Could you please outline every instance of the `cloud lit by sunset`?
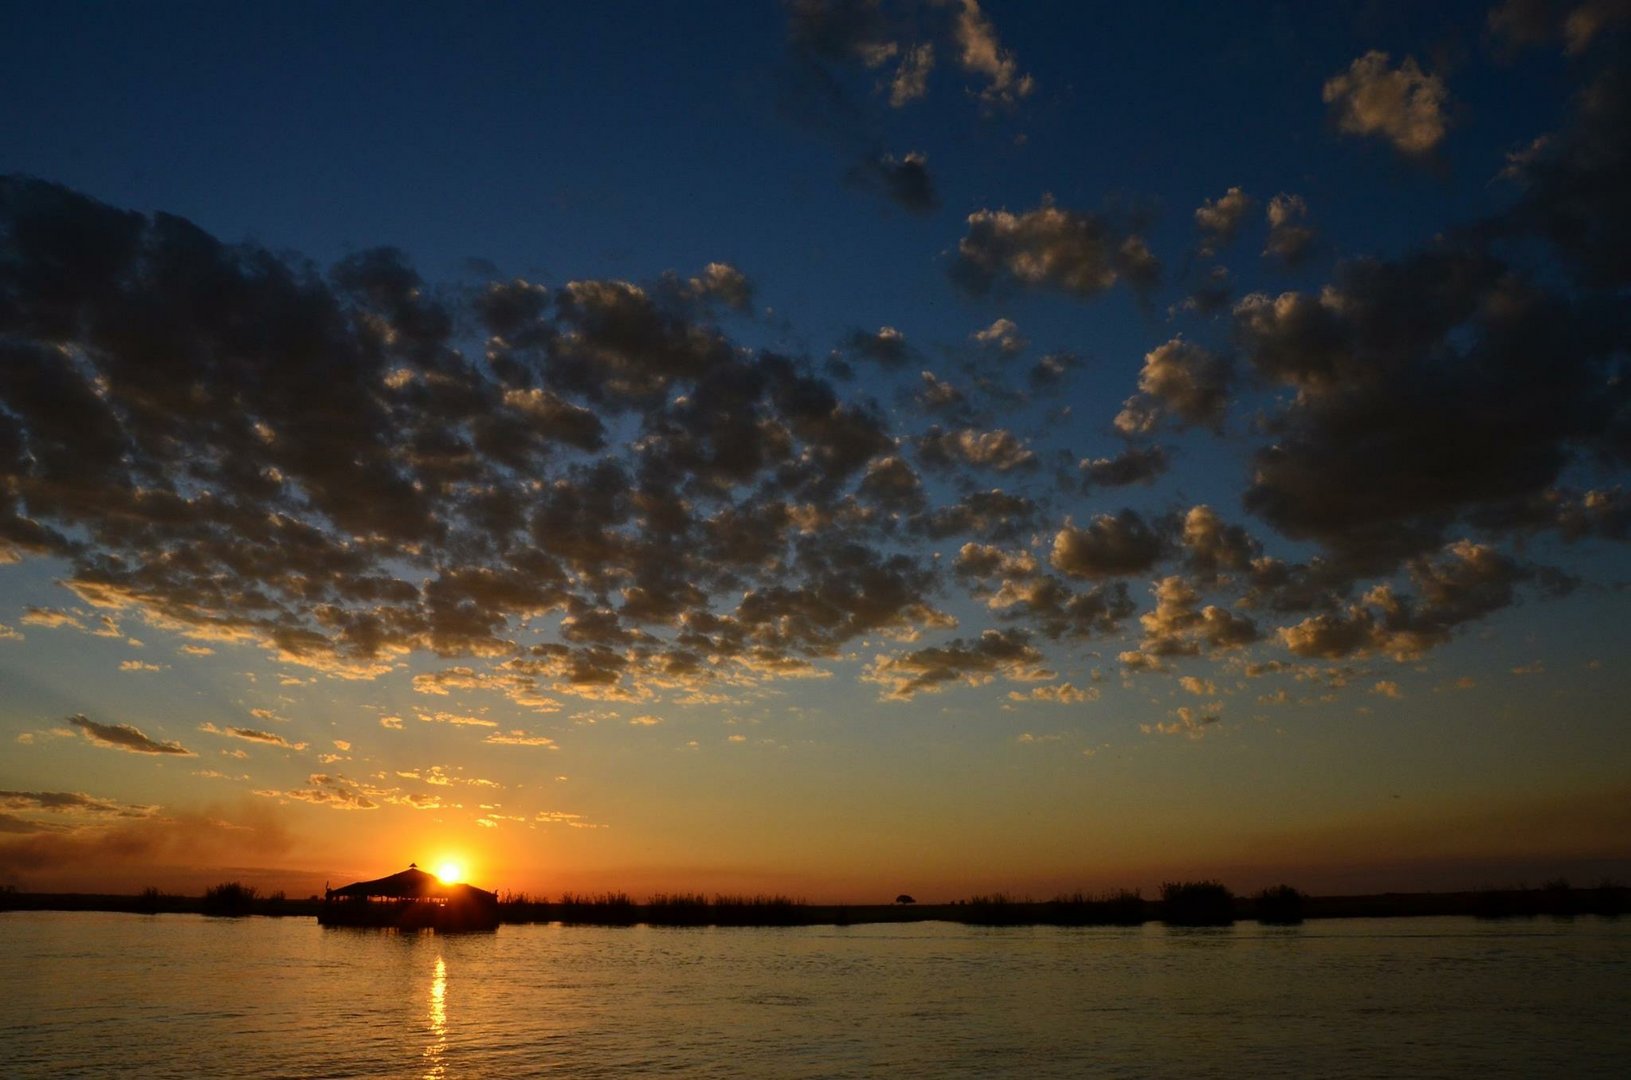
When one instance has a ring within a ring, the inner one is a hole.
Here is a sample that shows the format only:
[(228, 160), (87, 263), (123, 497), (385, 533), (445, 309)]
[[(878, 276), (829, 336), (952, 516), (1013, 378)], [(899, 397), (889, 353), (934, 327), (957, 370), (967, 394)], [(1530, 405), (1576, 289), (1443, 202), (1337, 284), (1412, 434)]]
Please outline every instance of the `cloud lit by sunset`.
[(749, 5), (721, 20), (677, 4), (612, 17), (595, 5), (325, 13), (320, 29), (274, 7), (137, 16), (30, 10), (0, 46), (7, 113), (0, 213), (0, 886), (98, 891), (200, 887), (226, 873), (301, 896), (428, 858), (442, 880), (526, 890), (769, 890), (816, 899), (1149, 886), (1174, 873), (1352, 891), (1631, 873), (1631, 743), (1625, 736), (1631, 375), (1631, 80), (1622, 25), (1519, 16), (1522, 5), (1407, 5), (1374, 17), (1224, 4), (1174, 20), (1152, 6), (801, 2)]

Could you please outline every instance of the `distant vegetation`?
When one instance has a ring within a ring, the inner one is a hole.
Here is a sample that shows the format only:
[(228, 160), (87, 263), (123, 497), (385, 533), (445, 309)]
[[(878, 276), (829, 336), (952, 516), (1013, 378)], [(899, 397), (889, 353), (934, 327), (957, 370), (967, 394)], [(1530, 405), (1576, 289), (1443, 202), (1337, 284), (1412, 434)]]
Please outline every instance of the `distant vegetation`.
[(1300, 924), (1304, 918), (1305, 895), (1291, 885), (1281, 884), (1264, 890), (1256, 894), (1252, 902), (1253, 912), (1258, 922), (1273, 925), (1291, 925)]
[[(1577, 917), (1617, 917), (1631, 912), (1631, 888), (1606, 879), (1591, 887), (1575, 887), (1561, 877), (1538, 886), (1441, 893), (1405, 893), (1312, 897), (1285, 883), (1239, 898), (1218, 881), (1168, 882), (1157, 900), (1126, 890), (1091, 895), (1077, 891), (1042, 901), (998, 892), (945, 903), (881, 902), (859, 906), (815, 905), (783, 895), (657, 894), (638, 902), (626, 892), (567, 893), (554, 900), (512, 892), (499, 895), (501, 920), (512, 923), (545, 922), (607, 926), (754, 926), (847, 925), (941, 920), (981, 926), (1137, 926), (1157, 921), (1169, 926), (1224, 926), (1244, 918), (1271, 925), (1294, 925), (1305, 919), (1361, 917), (1477, 916), (1482, 918)], [(150, 886), (135, 895), (23, 893), (11, 885), (0, 886), (0, 910), (118, 911), (151, 915), (189, 913), (228, 917), (255, 915), (314, 917), (323, 906), (320, 897), (288, 900), (281, 891), (262, 896), (254, 887), (235, 880), (210, 887), (202, 897), (175, 895)]]
[(1235, 901), (1232, 892), (1220, 882), (1215, 881), (1164, 883), (1161, 890), (1161, 919), (1168, 926), (1230, 926), (1235, 920)]
[(1502, 918), (1548, 916), (1566, 918), (1584, 915), (1615, 917), (1631, 912), (1631, 890), (1607, 879), (1590, 888), (1575, 888), (1565, 879), (1558, 878), (1547, 882), (1537, 889), (1523, 888), (1516, 890), (1486, 889), (1478, 893), (1474, 914), (1481, 918)]
[(744, 896), (691, 894), (657, 894), (638, 904), (625, 892), (610, 892), (596, 895), (565, 893), (556, 903), (543, 899), (534, 900), (522, 893), (508, 893), (500, 897), (501, 916), (505, 922), (558, 922), (587, 925), (620, 926), (643, 924), (665, 926), (763, 926), (798, 925), (829, 920), (815, 915), (816, 910), (801, 900), (779, 895)]
[(1048, 925), (1071, 926), (1107, 925), (1127, 926), (1140, 925), (1151, 918), (1150, 906), (1137, 891), (1121, 891), (1092, 897), (1080, 892), (1065, 894), (1044, 902), (1019, 900), (1002, 893), (972, 897), (958, 906), (956, 920), (978, 925), (998, 926), (1013, 925)]
[[(203, 914), (222, 917), (239, 917), (251, 915), (266, 915), (279, 916), (292, 913), (283, 891), (277, 891), (263, 898), (254, 887), (234, 881), (207, 888), (202, 899), (201, 910)], [(142, 900), (147, 902), (149, 892), (156, 901), (158, 897), (157, 889), (150, 889), (143, 892)]]

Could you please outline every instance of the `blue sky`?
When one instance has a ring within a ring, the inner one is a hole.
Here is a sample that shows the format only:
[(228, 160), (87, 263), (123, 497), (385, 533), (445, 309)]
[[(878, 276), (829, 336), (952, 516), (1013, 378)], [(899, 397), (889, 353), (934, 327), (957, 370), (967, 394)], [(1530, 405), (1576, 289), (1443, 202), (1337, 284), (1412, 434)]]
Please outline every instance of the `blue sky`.
[(14, 5), (0, 52), (0, 301), (7, 364), (0, 428), (0, 882), (88, 888), (87, 856), (114, 885), (209, 882), (227, 871), (290, 887), (448, 852), (526, 887), (778, 888), (814, 898), (1149, 885), (1170, 874), (1217, 874), (1244, 888), (1287, 877), (1318, 888), (1436, 886), (1624, 872), (1626, 495), (1625, 22), (1620, 3), (1095, 6), (805, 0), (785, 5)]

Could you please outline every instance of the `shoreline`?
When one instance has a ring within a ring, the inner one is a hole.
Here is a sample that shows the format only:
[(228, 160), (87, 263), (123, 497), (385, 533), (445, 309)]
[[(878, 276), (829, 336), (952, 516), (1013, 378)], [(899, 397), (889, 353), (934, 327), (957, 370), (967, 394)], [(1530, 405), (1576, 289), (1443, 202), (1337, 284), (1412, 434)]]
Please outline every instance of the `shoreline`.
[[(686, 904), (589, 901), (554, 902), (513, 899), (500, 902), (501, 922), (607, 926), (834, 926), (942, 921), (981, 926), (1114, 926), (1156, 922), (1171, 925), (1226, 925), (1233, 922), (1294, 923), (1324, 919), (1468, 916), (1488, 919), (1631, 914), (1631, 887), (1607, 885), (1590, 888), (1546, 888), (1302, 897), (1294, 910), (1260, 911), (1254, 897), (1232, 897), (1226, 910), (1212, 910), (1204, 920), (1165, 910), (1162, 900), (1141, 898), (1101, 900), (1069, 899), (1037, 901), (991, 897), (941, 904), (806, 904), (783, 900), (695, 900)], [(0, 893), (0, 911), (63, 911), (315, 918), (322, 906), (321, 899), (258, 898), (238, 910), (211, 910), (206, 898), (147, 894), (34, 893), (10, 891)]]

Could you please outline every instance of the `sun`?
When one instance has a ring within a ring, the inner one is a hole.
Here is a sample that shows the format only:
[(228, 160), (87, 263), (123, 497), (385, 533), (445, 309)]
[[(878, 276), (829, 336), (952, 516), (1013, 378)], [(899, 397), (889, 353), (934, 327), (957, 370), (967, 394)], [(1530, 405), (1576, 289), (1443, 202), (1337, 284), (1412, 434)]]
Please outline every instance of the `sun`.
[(450, 860), (444, 860), (435, 867), (435, 874), (443, 884), (452, 884), (459, 883), (464, 878), (464, 868), (460, 863)]

